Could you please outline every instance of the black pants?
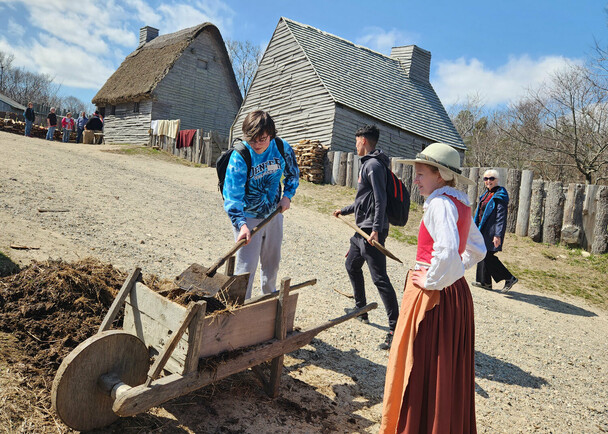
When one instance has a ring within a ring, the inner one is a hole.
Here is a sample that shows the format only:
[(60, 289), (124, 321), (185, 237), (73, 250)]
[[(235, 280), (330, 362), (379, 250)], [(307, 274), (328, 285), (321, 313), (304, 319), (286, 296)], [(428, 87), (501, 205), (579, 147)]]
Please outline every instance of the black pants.
[(513, 277), (511, 273), (502, 263), (499, 258), (495, 256), (496, 252), (488, 251), (485, 258), (477, 264), (476, 277), (477, 282), (491, 287), (492, 283), (492, 277), (497, 283), (503, 280), (507, 280)]
[[(365, 290), (365, 286), (362, 268), (366, 261), (373, 281), (376, 286), (387, 313), (389, 322), (389, 329), (394, 332), (399, 312), (398, 302), (395, 291), (387, 274), (386, 267), (386, 256), (382, 254), (379, 250), (371, 245), (360, 234), (355, 234), (350, 241), (350, 247), (346, 261), (345, 266), (353, 287), (356, 308), (362, 308), (367, 304)], [(379, 242), (383, 244), (389, 232), (379, 234)], [(363, 229), (368, 233), (372, 231)]]

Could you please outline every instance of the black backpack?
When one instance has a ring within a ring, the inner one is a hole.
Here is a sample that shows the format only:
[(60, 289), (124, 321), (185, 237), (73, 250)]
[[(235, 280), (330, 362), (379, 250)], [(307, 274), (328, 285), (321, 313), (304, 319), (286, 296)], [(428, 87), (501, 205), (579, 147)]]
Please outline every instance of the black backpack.
[[(218, 189), (223, 196), (223, 188), (228, 164), (233, 151), (237, 151), (245, 161), (247, 168), (247, 177), (245, 187), (246, 195), (248, 191), (249, 179), (249, 174), (252, 168), (252, 161), (250, 153), (240, 138), (235, 138), (232, 143), (232, 147), (222, 153), (216, 162), (216, 169), (218, 177)], [(274, 140), (281, 155), (285, 160), (284, 147), (283, 141), (279, 137), (275, 137)]]
[(403, 182), (391, 171), (389, 167), (386, 167), (387, 173), (387, 202), (386, 213), (390, 224), (396, 226), (405, 226), (408, 220), (410, 204), (410, 196)]

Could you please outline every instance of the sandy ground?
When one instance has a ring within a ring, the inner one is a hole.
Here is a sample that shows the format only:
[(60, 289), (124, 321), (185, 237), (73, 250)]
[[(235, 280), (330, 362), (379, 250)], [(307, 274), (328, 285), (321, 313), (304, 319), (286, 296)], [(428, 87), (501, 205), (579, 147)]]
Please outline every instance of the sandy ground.
[[(30, 139), (0, 132), (0, 250), (23, 266), (33, 259), (61, 258), (67, 260), (93, 256), (128, 271), (139, 265), (144, 271), (172, 279), (194, 261), (208, 266), (232, 245), (232, 236), (228, 218), (223, 212), (214, 169), (189, 167), (145, 157), (110, 154), (111, 146), (86, 146)], [(534, 292), (533, 281), (518, 284), (508, 295), (472, 288), (476, 312), (476, 396), (478, 432), (541, 432), (608, 432), (608, 352), (605, 345), (608, 328), (608, 314), (579, 300)], [(331, 432), (377, 432), (380, 417), (387, 353), (376, 348), (387, 332), (387, 319), (379, 297), (368, 276), (368, 302), (378, 302), (381, 307), (370, 313), (370, 326), (353, 320), (323, 332), (307, 346), (287, 356), (280, 399), (268, 400), (251, 371), (235, 375), (217, 385), (172, 401), (138, 417), (129, 426), (136, 432)], [(295, 283), (317, 277), (318, 285), (301, 290), (295, 324), (304, 328), (341, 315), (354, 302), (335, 291), (352, 292), (343, 265), (351, 230), (332, 217), (298, 204), (297, 196), (315, 200), (311, 187), (302, 185), (291, 209), (286, 213), (281, 277), (290, 276)], [(389, 239), (386, 246), (410, 265), (414, 260), (415, 247)], [(401, 300), (406, 267), (390, 260), (389, 273)], [(36, 250), (13, 250), (11, 244), (40, 247)], [(42, 209), (67, 212), (38, 212)]]

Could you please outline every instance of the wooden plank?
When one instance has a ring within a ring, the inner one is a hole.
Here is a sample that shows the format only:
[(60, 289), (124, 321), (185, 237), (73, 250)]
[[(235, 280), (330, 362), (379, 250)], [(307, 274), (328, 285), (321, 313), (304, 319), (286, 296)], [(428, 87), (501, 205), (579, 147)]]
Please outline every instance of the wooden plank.
[(206, 314), (207, 301), (199, 301), (200, 309), (195, 317), (190, 324), (188, 332), (188, 350), (185, 362), (185, 373), (193, 372), (197, 371), (198, 367), (200, 348), (204, 331), (204, 318)]
[(135, 283), (141, 275), (141, 268), (136, 267), (127, 278), (114, 300), (99, 328), (98, 333), (109, 329), (111, 326), (115, 318), (130, 292)]
[[(125, 304), (125, 317), (123, 323), (124, 330), (137, 336), (151, 349), (153, 354), (159, 354), (164, 346), (169, 340), (173, 331), (178, 329), (182, 319), (185, 315), (186, 308), (165, 298), (151, 290), (141, 283), (137, 282)], [(171, 373), (183, 373), (188, 346), (188, 331), (178, 344), (165, 368)]]
[[(275, 323), (275, 338), (278, 340), (284, 340), (286, 336), (286, 322), (285, 299), (289, 295), (290, 279), (285, 277), (281, 282), (281, 287), (278, 299)], [(280, 377), (282, 372), (284, 359), (284, 354), (281, 355), (273, 359), (271, 363), (270, 378), (267, 389), (267, 393), (272, 399), (278, 396), (280, 384)]]
[(214, 369), (202, 371), (185, 375), (173, 374), (153, 381), (152, 387), (146, 387), (142, 385), (120, 391), (112, 407), (113, 411), (121, 417), (133, 416), (169, 400), (186, 394), (219, 380), (257, 365), (265, 361), (296, 350), (310, 343), (314, 337), (322, 331), (377, 308), (377, 303), (371, 303), (361, 309), (346, 315), (328, 321), (318, 326), (299, 332), (288, 333), (285, 340), (273, 340), (255, 348), (235, 356), (218, 365)]
[(150, 369), (148, 375), (145, 385), (149, 386), (151, 382), (159, 376), (166, 363), (169, 359), (173, 351), (189, 326), (193, 318), (195, 318), (199, 311), (200, 311), (201, 305), (193, 302), (189, 304), (186, 314), (178, 329), (174, 332), (169, 340), (163, 348), (159, 356), (156, 360), (154, 364)]
[[(200, 354), (201, 358), (219, 354), (224, 351), (229, 351), (257, 344), (274, 338), (275, 332), (275, 322), (278, 299), (274, 299), (245, 306), (227, 313), (205, 318), (205, 330)], [(292, 294), (285, 299), (286, 325), (288, 331), (293, 330), (294, 320), (298, 294)]]

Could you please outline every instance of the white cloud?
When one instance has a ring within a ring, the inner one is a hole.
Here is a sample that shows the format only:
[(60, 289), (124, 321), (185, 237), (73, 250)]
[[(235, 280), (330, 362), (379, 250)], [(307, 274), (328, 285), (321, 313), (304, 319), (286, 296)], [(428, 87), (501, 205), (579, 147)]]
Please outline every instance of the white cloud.
[[(196, 0), (188, 3), (184, 0), (180, 3), (162, 3), (156, 10), (149, 0), (106, 0), (102, 3), (85, 0), (76, 7), (67, 2), (51, 3), (46, 0), (0, 0), (0, 8), (6, 7), (22, 16), (28, 24), (25, 28), (10, 17), (8, 26), (11, 31), (0, 39), (0, 50), (15, 54), (14, 65), (23, 67), (33, 72), (51, 74), (57, 84), (88, 89), (99, 89), (124, 59), (125, 55), (137, 47), (139, 38), (139, 26), (150, 25), (158, 27), (162, 35), (208, 21), (218, 26), (223, 33), (230, 30), (235, 12), (221, 0)], [(24, 40), (20, 35), (26, 33), (36, 36)]]
[(11, 18), (9, 18), (8, 23), (8, 29), (9, 33), (13, 34), (18, 37), (22, 37), (23, 36), (25, 32), (25, 28)]
[(219, 28), (222, 34), (229, 33), (232, 26), (232, 19), (236, 13), (228, 6), (220, 1), (197, 1), (199, 2), (176, 4), (163, 4), (157, 9), (163, 16), (161, 34), (171, 33), (184, 28), (191, 27), (206, 22), (211, 22)]
[(578, 64), (582, 62), (577, 59), (570, 59), (560, 56), (546, 56), (535, 60), (525, 55), (518, 57), (510, 57), (505, 64), (495, 69), (490, 69), (479, 60), (474, 58), (469, 60), (462, 58), (452, 61), (443, 61), (438, 63), (436, 72), (432, 80), (433, 86), (444, 105), (452, 105), (466, 100), (467, 96), (474, 95), (479, 95), (487, 107), (492, 107), (508, 103), (516, 100), (523, 96), (527, 90), (537, 87), (549, 78), (551, 74), (569, 64)]
[(407, 34), (394, 28), (389, 31), (387, 31), (379, 27), (368, 27), (363, 29), (364, 35), (356, 39), (355, 43), (366, 47), (378, 52), (389, 55), (392, 47), (414, 44), (419, 38), (419, 36), (412, 34)]

